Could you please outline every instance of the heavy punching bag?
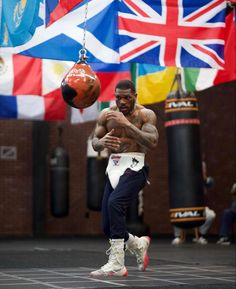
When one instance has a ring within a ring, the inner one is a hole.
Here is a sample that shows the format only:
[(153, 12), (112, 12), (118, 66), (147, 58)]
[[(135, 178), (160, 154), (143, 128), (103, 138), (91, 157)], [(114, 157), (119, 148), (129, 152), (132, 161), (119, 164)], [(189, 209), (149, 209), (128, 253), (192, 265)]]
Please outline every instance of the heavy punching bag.
[(68, 154), (64, 147), (59, 143), (51, 153), (50, 164), (50, 194), (51, 214), (55, 217), (64, 217), (68, 215), (69, 211), (69, 159)]
[(79, 109), (86, 108), (92, 105), (98, 99), (100, 92), (100, 82), (98, 78), (90, 66), (86, 61), (86, 50), (81, 48), (80, 54), (80, 58), (78, 62), (74, 64), (68, 73), (67, 73), (62, 81), (61, 86), (62, 95), (65, 102), (71, 106)]
[(143, 222), (144, 212), (143, 192), (143, 190), (141, 190), (136, 198), (129, 207), (127, 211), (127, 215), (126, 219), (127, 223), (127, 228), (129, 232), (133, 234), (138, 236), (149, 235), (149, 226)]
[(108, 154), (106, 150), (105, 150), (100, 153), (96, 153), (98, 152), (94, 151), (91, 143), (91, 138), (88, 139), (87, 148), (87, 192), (86, 196), (87, 208), (94, 211), (101, 211), (102, 201), (105, 183), (105, 173), (108, 161)]
[(198, 107), (197, 98), (192, 94), (188, 94), (183, 92), (181, 85), (180, 75), (177, 74), (174, 81), (178, 83), (178, 90), (174, 92), (171, 91), (166, 100), (165, 105), (166, 120), (165, 123), (167, 137), (168, 153), (168, 170), (170, 209), (170, 218), (172, 225), (182, 228), (190, 228), (197, 227), (204, 223), (205, 219), (204, 189), (203, 180), (200, 141), (200, 130), (199, 128), (200, 122), (198, 118)]

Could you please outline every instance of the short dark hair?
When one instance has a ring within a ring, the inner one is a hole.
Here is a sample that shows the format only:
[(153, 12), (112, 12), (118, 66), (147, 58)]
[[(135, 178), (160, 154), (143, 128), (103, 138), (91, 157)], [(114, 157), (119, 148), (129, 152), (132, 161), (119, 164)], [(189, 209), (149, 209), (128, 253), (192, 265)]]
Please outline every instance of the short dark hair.
[(129, 80), (120, 80), (117, 84), (115, 88), (115, 89), (119, 88), (117, 89), (131, 89), (131, 92), (135, 93), (136, 91), (135, 86), (133, 82)]

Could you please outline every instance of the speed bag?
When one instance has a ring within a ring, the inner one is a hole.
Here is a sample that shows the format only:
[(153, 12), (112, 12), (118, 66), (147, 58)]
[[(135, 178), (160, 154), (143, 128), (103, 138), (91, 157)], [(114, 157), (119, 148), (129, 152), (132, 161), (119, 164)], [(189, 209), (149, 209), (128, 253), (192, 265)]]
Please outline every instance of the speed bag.
[(165, 103), (166, 122), (165, 123), (167, 139), (168, 155), (168, 175), (169, 191), (170, 213), (170, 220), (173, 225), (182, 228), (192, 228), (197, 227), (203, 224), (205, 220), (204, 191), (200, 143), (200, 122), (197, 116), (198, 112), (198, 106), (196, 97), (187, 95), (184, 97), (177, 92), (176, 92), (169, 95)]
[(92, 105), (98, 98), (100, 94), (100, 82), (94, 71), (92, 70), (91, 66), (84, 61), (78, 61), (70, 70), (66, 75), (62, 81), (61, 86), (61, 90), (64, 101), (69, 105), (75, 108), (83, 109), (88, 107)]
[(87, 208), (94, 211), (101, 211), (103, 194), (105, 185), (105, 173), (108, 161), (107, 158), (97, 157), (88, 157), (87, 160)]
[(69, 211), (69, 158), (67, 153), (65, 149), (61, 146), (57, 146), (53, 151), (51, 155), (50, 164), (50, 194), (51, 214), (55, 217), (64, 217), (68, 215)]

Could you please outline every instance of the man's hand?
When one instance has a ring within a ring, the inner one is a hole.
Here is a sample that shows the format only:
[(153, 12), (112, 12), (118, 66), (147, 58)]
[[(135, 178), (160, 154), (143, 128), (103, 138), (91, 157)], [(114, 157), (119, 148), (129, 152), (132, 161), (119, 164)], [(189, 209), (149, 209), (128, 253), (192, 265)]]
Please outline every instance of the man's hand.
[(99, 143), (105, 148), (109, 149), (113, 151), (119, 151), (121, 144), (120, 138), (119, 138), (115, 136), (113, 136), (114, 129), (113, 129), (108, 133), (103, 137), (104, 138), (99, 139)]
[(109, 120), (113, 120), (118, 124), (120, 125), (118, 126), (124, 127), (130, 124), (130, 123), (126, 118), (122, 112), (114, 111), (108, 111), (106, 114), (106, 118), (109, 122)]

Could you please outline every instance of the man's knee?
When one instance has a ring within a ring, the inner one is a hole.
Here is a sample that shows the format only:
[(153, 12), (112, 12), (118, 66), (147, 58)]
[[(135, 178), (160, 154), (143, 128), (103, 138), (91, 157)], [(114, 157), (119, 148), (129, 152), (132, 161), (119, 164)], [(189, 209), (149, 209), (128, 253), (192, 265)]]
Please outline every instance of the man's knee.
[(206, 215), (206, 221), (213, 222), (216, 216), (215, 212), (211, 209), (210, 209), (207, 207), (205, 211)]
[(108, 208), (109, 210), (113, 210), (119, 208), (121, 205), (118, 199), (114, 197), (110, 197), (108, 203)]
[(216, 214), (212, 209), (209, 215), (209, 219), (213, 221), (216, 217)]

